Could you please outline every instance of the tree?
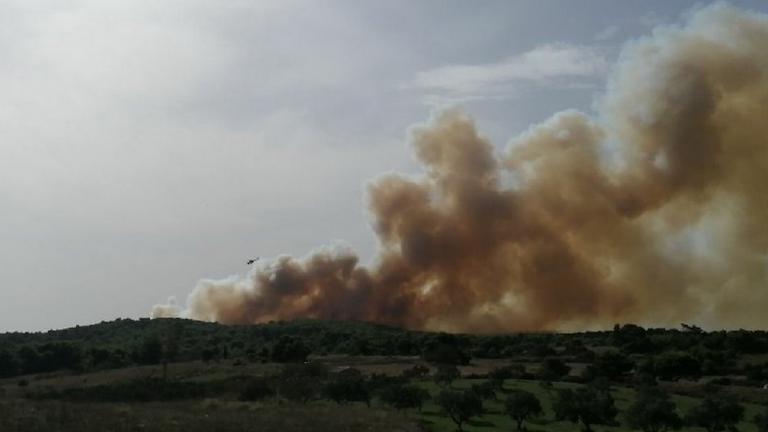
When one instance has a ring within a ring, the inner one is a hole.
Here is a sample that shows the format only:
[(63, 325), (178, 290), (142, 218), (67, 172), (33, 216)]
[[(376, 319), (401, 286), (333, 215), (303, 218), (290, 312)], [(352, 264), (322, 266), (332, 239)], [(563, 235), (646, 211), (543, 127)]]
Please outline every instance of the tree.
[(763, 414), (759, 414), (755, 416), (754, 421), (756, 425), (759, 432), (768, 432), (768, 407), (766, 407)]
[(503, 390), (503, 385), (505, 380), (515, 378), (523, 378), (526, 373), (526, 369), (524, 365), (518, 364), (511, 365), (493, 369), (488, 374), (489, 382), (491, 382), (496, 390)]
[(625, 417), (629, 426), (635, 429), (639, 429), (645, 432), (664, 432), (670, 430), (679, 430), (682, 426), (682, 420), (676, 411), (675, 403), (671, 401), (668, 394), (658, 387), (645, 387), (640, 390), (635, 400), (626, 411)]
[(460, 391), (444, 390), (439, 395), (437, 399), (437, 403), (446, 413), (452, 421), (456, 424), (459, 431), (463, 431), (462, 427), (463, 423), (474, 417), (482, 414), (482, 401), (473, 391)]
[(438, 367), (434, 375), (434, 380), (437, 384), (444, 385), (450, 385), (453, 381), (461, 376), (460, 372), (456, 366), (444, 364), (439, 366)]
[(336, 374), (324, 385), (323, 392), (326, 397), (340, 404), (353, 401), (365, 402), (370, 407), (370, 393), (366, 385), (365, 377), (358, 369), (351, 368), (342, 371)]
[(19, 365), (17, 360), (14, 354), (4, 349), (0, 349), (0, 378), (5, 378), (10, 377), (16, 375), (19, 371)]
[(428, 399), (430, 395), (427, 391), (419, 387), (412, 385), (408, 385), (401, 383), (387, 385), (381, 391), (379, 397), (382, 402), (398, 410), (413, 408), (417, 408), (421, 410), (424, 401)]
[(40, 356), (36, 349), (30, 346), (25, 345), (17, 351), (17, 355), (21, 369), (21, 373), (27, 374), (40, 372)]
[(179, 351), (179, 340), (181, 336), (181, 328), (180, 323), (174, 320), (169, 320), (163, 332), (161, 342), (161, 358), (163, 369), (163, 380), (167, 380), (168, 363), (175, 361)]
[(686, 352), (674, 351), (665, 353), (655, 358), (653, 364), (655, 374), (664, 380), (677, 380), (686, 377), (699, 377), (701, 369), (701, 362)]
[(700, 404), (692, 408), (687, 414), (685, 418), (687, 424), (704, 428), (708, 432), (733, 432), (737, 431), (736, 424), (743, 419), (744, 413), (744, 407), (731, 397), (725, 394), (720, 394), (715, 392), (709, 394)]
[(542, 414), (542, 407), (538, 398), (532, 393), (522, 390), (513, 390), (508, 396), (505, 402), (505, 411), (516, 423), (518, 431), (523, 430), (523, 424), (528, 418)]
[(468, 365), (470, 358), (460, 347), (460, 340), (454, 335), (442, 334), (437, 336), (436, 340), (428, 342), (426, 347), (422, 354), (422, 358), (428, 362), (438, 364)]
[(271, 357), (272, 361), (280, 363), (301, 363), (306, 361), (311, 351), (302, 341), (301, 339), (287, 336), (282, 336), (273, 347)]
[(322, 381), (328, 374), (327, 369), (322, 365), (318, 363), (312, 363), (308, 364), (289, 364), (284, 367), (279, 377), (277, 388), (279, 396), (283, 397), (289, 400), (304, 403), (316, 398), (321, 389)]
[(592, 432), (591, 425), (612, 425), (617, 414), (613, 398), (609, 392), (601, 391), (591, 387), (584, 387), (574, 390), (569, 389), (559, 390), (553, 404), (556, 420), (566, 420), (576, 423), (582, 423), (584, 432)]
[(160, 339), (156, 334), (153, 333), (145, 336), (139, 348), (137, 355), (137, 361), (142, 364), (155, 364), (159, 363), (162, 357), (162, 343)]
[(257, 377), (249, 379), (239, 396), (239, 400), (244, 401), (258, 401), (275, 395), (275, 391), (269, 380), (263, 377)]
[(619, 378), (631, 371), (635, 364), (624, 354), (615, 350), (609, 350), (599, 355), (595, 358), (593, 371), (596, 376), (603, 376), (612, 380)]
[(568, 374), (570, 372), (571, 368), (561, 360), (557, 358), (546, 358), (542, 363), (540, 371), (540, 377), (545, 380), (557, 380)]

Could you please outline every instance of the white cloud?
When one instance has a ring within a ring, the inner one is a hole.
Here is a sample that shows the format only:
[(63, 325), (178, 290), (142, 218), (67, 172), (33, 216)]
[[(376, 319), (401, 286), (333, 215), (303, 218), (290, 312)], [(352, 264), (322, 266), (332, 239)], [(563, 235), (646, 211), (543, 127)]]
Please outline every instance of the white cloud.
[(458, 100), (502, 98), (512, 93), (522, 85), (563, 86), (569, 87), (580, 80), (601, 76), (607, 68), (607, 62), (602, 53), (594, 47), (565, 44), (547, 44), (499, 62), (474, 65), (448, 65), (418, 73), (413, 82), (412, 87), (438, 93), (427, 98), (443, 97)]

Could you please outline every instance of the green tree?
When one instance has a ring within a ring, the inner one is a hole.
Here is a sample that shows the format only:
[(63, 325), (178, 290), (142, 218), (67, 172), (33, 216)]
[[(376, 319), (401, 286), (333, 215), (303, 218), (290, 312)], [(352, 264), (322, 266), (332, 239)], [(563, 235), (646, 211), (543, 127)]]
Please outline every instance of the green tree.
[(464, 423), (473, 417), (478, 416), (482, 414), (482, 401), (473, 391), (460, 391), (444, 390), (439, 395), (436, 402), (445, 412), (452, 421), (456, 424), (459, 431), (463, 431), (462, 427)]
[(532, 393), (522, 390), (513, 390), (508, 396), (505, 402), (505, 411), (516, 423), (518, 431), (523, 430), (523, 425), (526, 420), (530, 418), (541, 414), (543, 410), (539, 399)]
[(616, 350), (609, 350), (597, 356), (594, 361), (594, 372), (595, 376), (603, 376), (612, 380), (619, 378), (631, 371), (635, 364), (630, 360), (628, 356)]
[(273, 347), (271, 355), (272, 361), (280, 363), (301, 363), (306, 361), (311, 351), (304, 343), (301, 339), (288, 336), (282, 336)]
[(161, 360), (163, 352), (162, 342), (156, 333), (152, 333), (145, 336), (139, 348), (137, 355), (137, 362), (144, 364), (158, 364)]
[(645, 432), (664, 432), (670, 430), (679, 430), (682, 426), (682, 420), (676, 411), (675, 403), (671, 400), (666, 392), (657, 387), (644, 387), (639, 391), (635, 400), (629, 407), (625, 413), (625, 417), (629, 426), (635, 429), (639, 429)]
[(571, 368), (561, 360), (557, 358), (546, 358), (542, 363), (540, 370), (540, 378), (547, 380), (559, 380), (570, 372)]
[(19, 365), (15, 355), (11, 352), (7, 350), (3, 349), (0, 352), (0, 378), (4, 378), (9, 377), (16, 375), (19, 371)]
[(331, 378), (323, 387), (323, 392), (326, 397), (340, 404), (347, 402), (352, 402), (356, 401), (363, 402), (370, 406), (370, 393), (367, 387), (365, 378), (359, 370), (351, 368), (335, 374)]
[(328, 368), (321, 363), (313, 362), (305, 364), (299, 363), (288, 364), (283, 367), (278, 378), (277, 388), (279, 396), (289, 400), (304, 403), (317, 398), (321, 390), (323, 381), (328, 375)]
[(654, 374), (664, 380), (676, 380), (687, 377), (694, 378), (700, 376), (701, 372), (701, 362), (686, 352), (675, 351), (665, 353), (655, 358), (653, 364)]
[(766, 407), (763, 414), (759, 414), (755, 416), (754, 421), (756, 425), (759, 432), (768, 432), (768, 407)]
[(433, 340), (428, 342), (422, 354), (422, 358), (426, 361), (431, 363), (440, 364), (467, 365), (471, 357), (465, 353), (461, 346), (461, 341), (456, 335), (440, 334)]
[(449, 385), (456, 379), (460, 378), (461, 375), (459, 370), (456, 366), (448, 364), (443, 364), (438, 366), (433, 378), (436, 383), (442, 385)]
[(709, 394), (700, 404), (692, 408), (687, 414), (685, 418), (687, 424), (703, 428), (708, 432), (733, 432), (737, 431), (736, 424), (743, 419), (744, 413), (744, 407), (731, 397), (725, 394), (715, 392)]
[(413, 408), (417, 408), (421, 410), (424, 401), (430, 398), (429, 392), (417, 386), (400, 383), (396, 383), (387, 386), (382, 389), (379, 395), (380, 400), (384, 403), (398, 410)]
[(518, 364), (514, 364), (512, 365), (496, 368), (495, 368), (488, 373), (489, 382), (491, 382), (496, 390), (502, 390), (505, 380), (515, 378), (523, 378), (526, 373), (526, 369), (524, 365)]
[(611, 425), (615, 423), (615, 418), (618, 412), (615, 406), (614, 400), (610, 393), (606, 391), (601, 391), (591, 387), (583, 387), (575, 390), (567, 389), (559, 390), (554, 401), (553, 406), (557, 420), (566, 420), (576, 423), (582, 423), (584, 432), (592, 432), (592, 425)]
[(163, 380), (167, 380), (168, 364), (175, 361), (179, 353), (179, 342), (182, 330), (180, 323), (176, 320), (168, 320), (168, 321), (163, 330), (161, 341), (161, 353), (160, 355), (163, 368)]

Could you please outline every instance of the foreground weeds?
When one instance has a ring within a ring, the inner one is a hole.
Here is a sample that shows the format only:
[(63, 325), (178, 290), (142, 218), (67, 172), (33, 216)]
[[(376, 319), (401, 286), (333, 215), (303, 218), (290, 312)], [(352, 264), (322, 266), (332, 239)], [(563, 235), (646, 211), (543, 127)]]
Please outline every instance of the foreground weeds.
[(80, 403), (53, 401), (34, 401), (18, 399), (0, 401), (0, 432), (100, 432), (104, 431), (123, 432), (210, 432), (241, 432), (258, 430), (287, 432), (356, 431), (417, 431), (416, 427), (405, 419), (390, 412), (367, 409), (363, 406), (348, 405), (341, 407), (334, 404), (314, 403), (305, 405), (285, 403), (247, 403), (209, 399), (184, 402), (116, 403)]

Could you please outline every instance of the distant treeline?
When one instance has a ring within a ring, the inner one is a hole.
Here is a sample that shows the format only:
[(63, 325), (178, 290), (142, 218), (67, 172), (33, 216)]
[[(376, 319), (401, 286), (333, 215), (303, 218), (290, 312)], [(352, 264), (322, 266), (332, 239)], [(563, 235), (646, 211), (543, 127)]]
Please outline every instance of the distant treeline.
[(347, 355), (420, 356), (428, 362), (459, 365), (469, 363), (471, 358), (509, 359), (518, 362), (541, 362), (547, 359), (568, 363), (587, 363), (591, 365), (584, 373), (615, 375), (633, 370), (668, 379), (686, 376), (717, 375), (743, 375), (748, 380), (758, 382), (768, 379), (768, 366), (743, 360), (746, 355), (768, 353), (768, 332), (743, 330), (706, 332), (694, 326), (685, 325), (680, 329), (647, 329), (631, 324), (615, 326), (613, 330), (577, 333), (551, 333), (492, 335), (451, 334), (413, 331), (362, 322), (302, 320), (246, 326), (233, 326), (179, 319), (120, 319), (93, 325), (38, 333), (0, 333), (0, 377), (64, 370), (80, 371), (116, 368), (146, 364), (165, 364), (178, 361), (299, 362), (311, 355), (343, 354)]

